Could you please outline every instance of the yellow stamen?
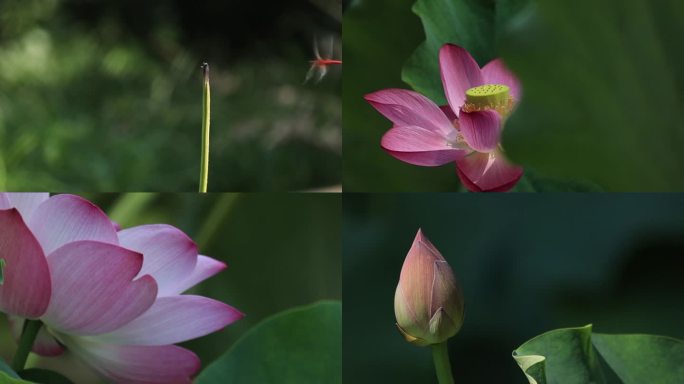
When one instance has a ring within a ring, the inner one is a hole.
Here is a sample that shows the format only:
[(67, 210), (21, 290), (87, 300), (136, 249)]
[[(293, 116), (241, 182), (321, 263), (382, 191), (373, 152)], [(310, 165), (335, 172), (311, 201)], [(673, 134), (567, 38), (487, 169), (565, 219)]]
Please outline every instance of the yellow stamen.
[(466, 102), (462, 108), (463, 112), (473, 112), (494, 109), (503, 116), (508, 115), (512, 109), (513, 105), (513, 100), (510, 94), (510, 90), (508, 86), (497, 84), (487, 84), (468, 89), (466, 92)]

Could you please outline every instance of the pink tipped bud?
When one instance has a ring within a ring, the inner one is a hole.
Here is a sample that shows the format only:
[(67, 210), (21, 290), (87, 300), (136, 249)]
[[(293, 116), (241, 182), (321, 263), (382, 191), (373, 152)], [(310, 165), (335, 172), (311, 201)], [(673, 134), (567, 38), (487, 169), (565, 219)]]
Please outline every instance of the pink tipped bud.
[(419, 230), (409, 251), (404, 262), (395, 295), (395, 314), (397, 321), (397, 326), (408, 342), (421, 346), (440, 343), (455, 335), (462, 326), (464, 314), (464, 304), (461, 290), (451, 268), (441, 254)]

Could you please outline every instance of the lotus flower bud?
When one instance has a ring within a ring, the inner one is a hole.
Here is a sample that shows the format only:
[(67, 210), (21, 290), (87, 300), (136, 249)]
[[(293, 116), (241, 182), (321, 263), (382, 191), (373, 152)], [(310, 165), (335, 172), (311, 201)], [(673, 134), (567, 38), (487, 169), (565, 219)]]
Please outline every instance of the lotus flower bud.
[(441, 254), (430, 242), (419, 229), (417, 234), (404, 262), (395, 294), (395, 313), (398, 328), (408, 342), (420, 346), (442, 343), (457, 333), (463, 324), (464, 308), (462, 293), (451, 268)]

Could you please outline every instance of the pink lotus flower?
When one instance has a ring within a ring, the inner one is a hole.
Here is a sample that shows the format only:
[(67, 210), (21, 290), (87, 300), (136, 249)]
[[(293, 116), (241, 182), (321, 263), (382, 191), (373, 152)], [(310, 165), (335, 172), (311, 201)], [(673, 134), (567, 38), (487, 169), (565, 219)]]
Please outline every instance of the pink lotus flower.
[(381, 145), (389, 154), (402, 161), (419, 166), (437, 166), (456, 161), (458, 175), (465, 187), (474, 192), (495, 191), (507, 191), (515, 185), (522, 175), (522, 168), (511, 164), (505, 159), (500, 143), (501, 131), (505, 120), (520, 98), (520, 85), (514, 75), (508, 71), (500, 59), (495, 59), (481, 68), (466, 50), (456, 45), (446, 44), (440, 50), (439, 57), (442, 82), (449, 105), (441, 108), (424, 96), (416, 92), (400, 89), (386, 89), (366, 95), (365, 99), (382, 114), (393, 122), (394, 126), (382, 138)]
[(181, 230), (165, 225), (143, 225), (120, 231), (98, 207), (78, 196), (31, 193), (10, 194), (2, 193), (0, 197), (0, 259), (4, 260), (3, 281), (0, 287), (0, 311), (7, 313), (15, 336), (20, 334), (25, 319), (41, 319), (42, 325), (32, 351), (44, 356), (56, 356), (67, 350), (88, 364), (103, 376), (116, 382), (135, 383), (189, 383), (201, 364), (193, 352), (171, 344), (199, 337), (221, 329), (244, 316), (239, 311), (225, 304), (208, 298), (181, 293), (224, 269), (226, 264), (198, 254), (196, 245)]
[(441, 254), (419, 229), (404, 262), (395, 294), (395, 313), (398, 328), (407, 341), (415, 345), (422, 346), (442, 343), (457, 333), (462, 326), (464, 314), (464, 303), (461, 290), (450, 266)]

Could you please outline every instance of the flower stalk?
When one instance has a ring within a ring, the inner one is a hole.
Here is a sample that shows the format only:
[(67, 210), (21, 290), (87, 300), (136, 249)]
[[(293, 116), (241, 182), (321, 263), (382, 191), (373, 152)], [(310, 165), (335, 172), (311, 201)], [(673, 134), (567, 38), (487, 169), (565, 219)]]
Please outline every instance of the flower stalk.
[(404, 261), (395, 295), (395, 313), (398, 329), (407, 342), (417, 346), (431, 346), (435, 369), (439, 384), (454, 384), (447, 346), (447, 340), (457, 334), (463, 324), (464, 314), (463, 296), (456, 277), (445, 259), (419, 228), (412, 245)]
[(452, 374), (450, 362), (448, 354), (448, 348), (447, 343), (445, 340), (444, 342), (432, 345), (432, 352), (435, 369), (439, 384), (454, 384), (454, 380)]
[(19, 343), (12, 362), (12, 369), (17, 372), (23, 370), (25, 366), (29, 353), (31, 350), (42, 324), (40, 320), (31, 320), (27, 319), (24, 326)]
[(199, 192), (202, 193), (207, 193), (208, 178), (209, 160), (210, 134), (210, 95), (209, 72), (209, 66), (206, 62), (201, 65), (204, 81), (203, 94), (203, 104), (202, 127), (202, 142), (200, 175)]

